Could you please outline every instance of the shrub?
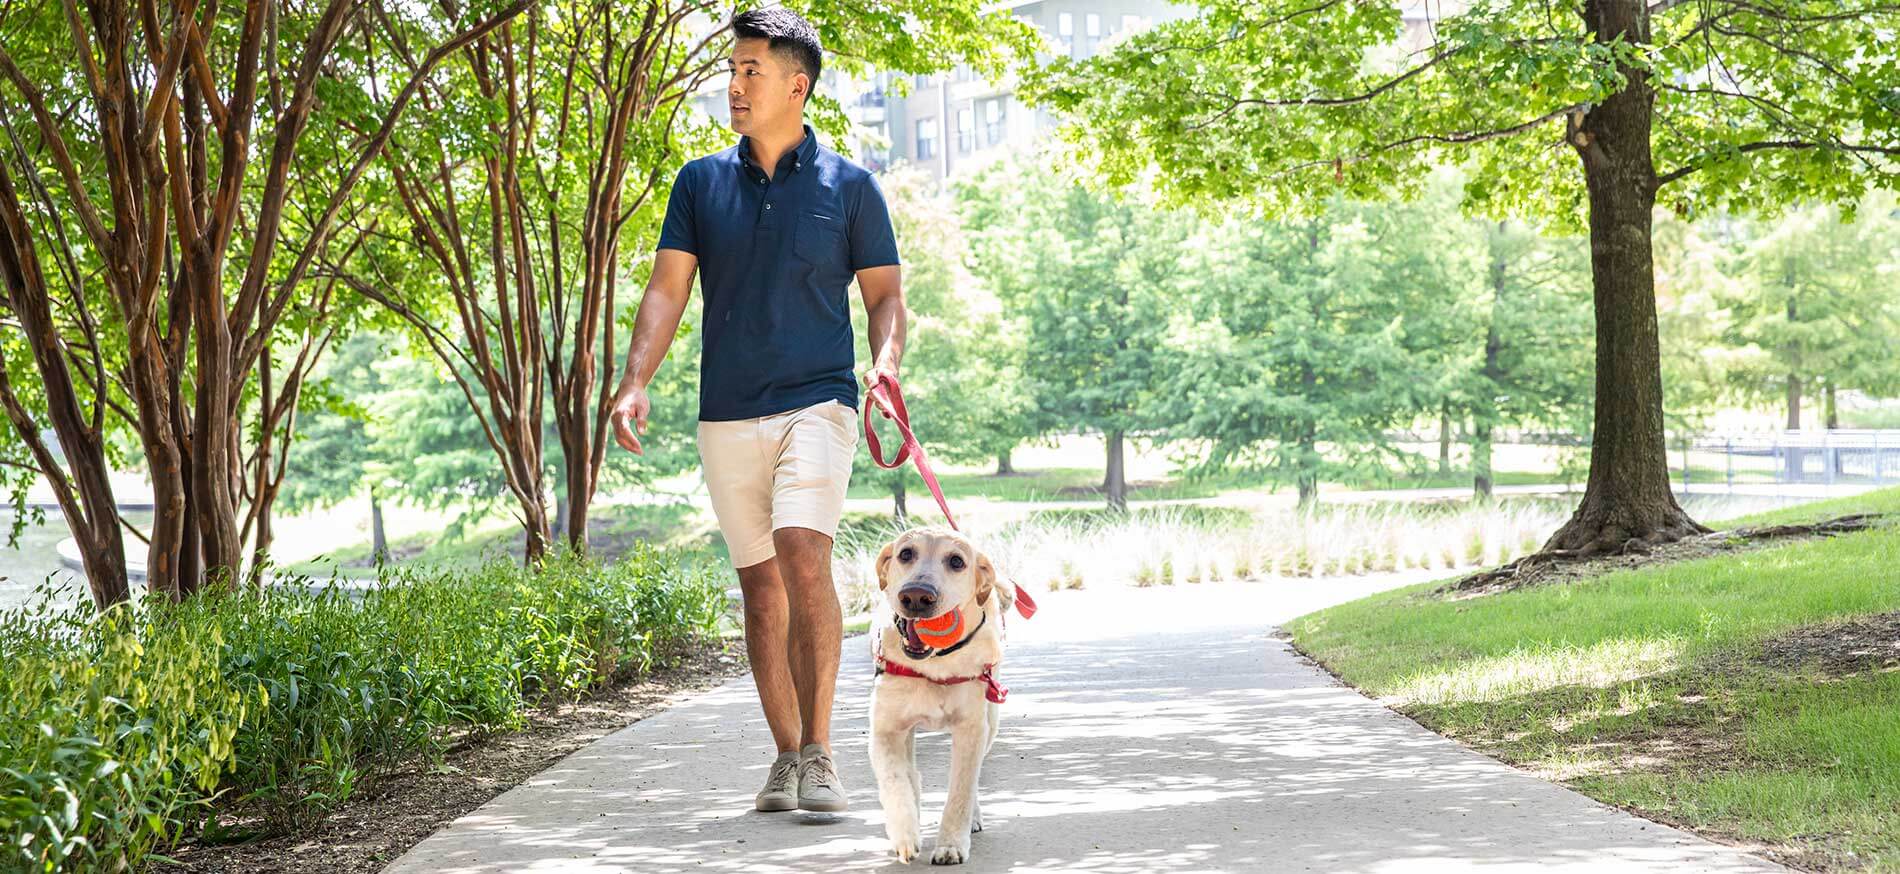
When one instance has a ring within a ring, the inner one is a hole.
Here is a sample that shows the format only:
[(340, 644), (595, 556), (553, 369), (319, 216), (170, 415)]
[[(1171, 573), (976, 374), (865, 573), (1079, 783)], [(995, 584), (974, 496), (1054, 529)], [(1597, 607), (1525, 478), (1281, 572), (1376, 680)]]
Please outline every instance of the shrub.
[(436, 756), (458, 734), (518, 728), (531, 706), (571, 697), (669, 659), (688, 641), (714, 634), (725, 610), (724, 593), (708, 568), (677, 553), (642, 547), (610, 566), (563, 555), (529, 571), (500, 562), (466, 571), (393, 570), (364, 591), (292, 581), (261, 594), (203, 594), (176, 606), (155, 601), (94, 613), (90, 607), (50, 608), (51, 592), (33, 606), (0, 614), (0, 698), (9, 703), (0, 720), (0, 869), (46, 871), (137, 867), (235, 804), (271, 828), (320, 815), (349, 797), (366, 774), (420, 756)]

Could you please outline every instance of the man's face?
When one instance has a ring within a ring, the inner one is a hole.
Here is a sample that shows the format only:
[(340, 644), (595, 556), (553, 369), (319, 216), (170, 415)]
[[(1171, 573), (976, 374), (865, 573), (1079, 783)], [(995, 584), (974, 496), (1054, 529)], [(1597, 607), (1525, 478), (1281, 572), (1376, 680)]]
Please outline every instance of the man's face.
[(804, 98), (810, 87), (808, 77), (785, 57), (771, 51), (769, 40), (761, 38), (741, 38), (736, 41), (729, 62), (730, 81), (728, 92), (731, 126), (738, 133), (747, 135), (775, 129), (782, 125), (788, 116), (802, 117)]

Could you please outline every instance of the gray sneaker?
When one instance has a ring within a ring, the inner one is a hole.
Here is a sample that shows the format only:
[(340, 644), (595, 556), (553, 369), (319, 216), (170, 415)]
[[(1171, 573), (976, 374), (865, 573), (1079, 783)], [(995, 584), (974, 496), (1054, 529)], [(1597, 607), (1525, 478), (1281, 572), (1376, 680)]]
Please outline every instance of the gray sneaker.
[(802, 750), (802, 772), (799, 780), (798, 807), (803, 810), (822, 812), (841, 812), (848, 809), (844, 791), (831, 757), (820, 744), (808, 744)]
[(758, 811), (769, 812), (796, 810), (799, 805), (796, 791), (800, 781), (801, 757), (799, 752), (789, 751), (779, 755), (773, 763), (765, 786), (755, 797), (755, 806)]

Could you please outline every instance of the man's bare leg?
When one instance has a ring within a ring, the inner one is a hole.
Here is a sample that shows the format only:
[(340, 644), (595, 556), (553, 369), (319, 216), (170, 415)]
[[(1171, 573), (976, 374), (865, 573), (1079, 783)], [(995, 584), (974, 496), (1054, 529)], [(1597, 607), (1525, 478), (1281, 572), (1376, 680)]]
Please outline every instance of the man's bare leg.
[(788, 660), (790, 615), (786, 588), (780, 576), (776, 559), (769, 560), (738, 570), (743, 599), (745, 641), (750, 664), (761, 703), (777, 749), (780, 754), (798, 751), (803, 722), (791, 664)]
[(802, 720), (799, 747), (816, 743), (830, 751), (829, 734), (842, 637), (842, 613), (833, 583), (831, 562), (832, 538), (808, 528), (788, 527), (773, 531), (779, 575), (783, 580), (790, 613), (789, 635), (792, 681), (797, 691), (798, 711)]

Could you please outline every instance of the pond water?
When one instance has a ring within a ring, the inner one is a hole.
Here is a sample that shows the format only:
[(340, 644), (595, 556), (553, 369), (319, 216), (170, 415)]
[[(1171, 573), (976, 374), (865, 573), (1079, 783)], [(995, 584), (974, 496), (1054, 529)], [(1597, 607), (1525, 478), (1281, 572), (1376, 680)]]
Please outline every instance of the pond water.
[[(35, 597), (35, 590), (49, 580), (65, 589), (59, 594), (63, 601), (82, 600), (89, 597), (82, 574), (62, 567), (55, 545), (71, 536), (63, 515), (56, 510), (48, 510), (37, 524), (29, 511), (26, 523), (16, 543), (9, 544), (0, 536), (0, 610), (20, 606)], [(149, 526), (153, 515), (148, 511), (129, 511), (124, 514), (128, 520), (142, 528)], [(16, 515), (9, 509), (0, 511), (0, 535), (11, 532)], [(133, 546), (142, 550), (142, 544), (128, 537)]]

